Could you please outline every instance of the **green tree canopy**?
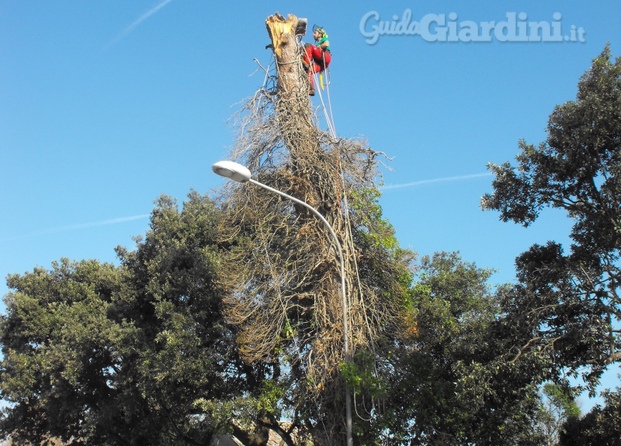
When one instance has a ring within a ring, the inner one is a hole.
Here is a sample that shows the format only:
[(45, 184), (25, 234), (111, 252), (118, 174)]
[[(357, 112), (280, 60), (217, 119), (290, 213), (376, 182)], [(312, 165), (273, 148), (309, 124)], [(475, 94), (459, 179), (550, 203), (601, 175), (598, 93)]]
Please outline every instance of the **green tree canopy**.
[(582, 417), (574, 416), (567, 419), (559, 436), (559, 446), (619, 446), (621, 443), (621, 391), (618, 387), (616, 391), (605, 391), (603, 395), (604, 399), (604, 405), (597, 404), (589, 413)]
[(463, 261), (457, 253), (437, 253), (421, 260), (415, 279), (409, 307), (403, 311), (409, 315), (410, 327), (406, 325), (389, 358), (394, 374), (391, 378), (384, 414), (378, 419), (377, 432), (388, 434), (380, 444), (443, 445), (541, 445), (544, 437), (538, 425), (543, 411), (537, 388), (542, 379), (539, 362), (531, 357), (512, 362), (510, 333), (500, 319), (502, 296), (507, 291), (504, 287), (494, 290), (487, 283), (492, 271)]
[(12, 291), (5, 297), (8, 312), (0, 321), (0, 337), (4, 357), (0, 365), (0, 394), (9, 404), (0, 425), (1, 432), (21, 444), (37, 444), (48, 435), (78, 444), (119, 445), (178, 445), (209, 444), (214, 432), (225, 430), (236, 407), (229, 403), (242, 394), (252, 375), (241, 371), (231, 328), (223, 322), (222, 307), (223, 288), (218, 279), (222, 273), (217, 240), (218, 215), (209, 199), (192, 192), (180, 213), (174, 200), (162, 196), (151, 215), (151, 227), (144, 240), (138, 239), (134, 252), (119, 247), (120, 266), (90, 261), (71, 262), (65, 259), (52, 264), (51, 271), (40, 268), (26, 274), (9, 276), (8, 284)]
[(581, 369), (591, 389), (597, 384), (599, 377), (608, 364), (621, 360), (621, 341), (620, 337), (621, 303), (619, 292), (621, 281), (620, 251), (621, 247), (621, 59), (611, 60), (610, 50), (607, 46), (580, 80), (576, 99), (557, 106), (549, 118), (547, 140), (536, 147), (521, 140), (516, 167), (507, 163), (489, 166), (496, 177), (493, 183), (494, 192), (485, 196), (482, 201), (483, 209), (498, 210), (503, 221), (513, 221), (527, 226), (536, 220), (544, 207), (563, 209), (573, 222), (569, 250), (554, 240), (542, 245), (534, 245), (517, 259), (518, 282), (509, 311), (510, 318), (523, 328), (523, 351), (544, 348), (554, 359), (559, 373), (578, 373)]

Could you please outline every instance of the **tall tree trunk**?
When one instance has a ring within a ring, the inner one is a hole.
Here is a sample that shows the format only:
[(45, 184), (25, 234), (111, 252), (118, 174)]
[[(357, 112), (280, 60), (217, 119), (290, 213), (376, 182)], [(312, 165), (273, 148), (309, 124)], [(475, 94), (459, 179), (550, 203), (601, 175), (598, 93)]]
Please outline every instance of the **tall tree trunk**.
[(295, 16), (290, 14), (286, 19), (281, 15), (277, 13), (266, 19), (266, 25), (276, 60), (278, 71), (278, 89), (279, 93), (283, 99), (291, 99), (299, 94), (304, 94), (308, 93), (308, 85), (304, 85), (300, 80), (300, 48), (297, 43), (296, 38), (306, 32), (306, 19), (300, 19)]
[[(378, 227), (369, 227), (375, 217), (348, 209), (346, 195), (355, 190), (364, 192), (375, 187), (373, 181), (377, 173), (374, 157), (378, 154), (359, 141), (340, 139), (317, 128), (309, 94), (309, 78), (302, 65), (302, 46), (298, 40), (307, 23), (292, 15), (285, 17), (275, 14), (266, 19), (266, 25), (273, 49), (277, 74), (276, 88), (261, 88), (243, 109), (247, 114), (233, 157), (246, 164), (258, 181), (303, 201), (315, 209), (328, 221), (344, 251), (347, 310), (343, 311), (340, 262), (334, 239), (324, 223), (305, 207), (254, 186), (232, 186), (227, 197), (229, 215), (224, 232), (233, 243), (230, 255), (232, 292), (227, 301), (229, 322), (238, 326), (240, 351), (249, 363), (267, 363), (282, 373), (273, 372), (279, 383), (286, 383), (285, 397), (309, 433), (308, 422), (314, 426), (313, 441), (316, 446), (342, 444), (345, 433), (343, 411), (346, 392), (340, 370), (346, 359), (344, 352), (344, 334), (348, 326), (351, 354), (357, 348), (371, 349), (378, 336), (391, 322), (393, 300), (385, 298), (390, 287), (397, 288), (389, 252), (365, 242), (365, 252), (354, 246), (350, 218), (355, 217), (359, 234), (376, 233)], [(369, 259), (378, 272), (359, 274), (357, 259)]]
[[(304, 47), (298, 43), (297, 37), (305, 32), (307, 23), (290, 14), (286, 19), (278, 13), (267, 18), (266, 24), (274, 52), (278, 75), (276, 112), (285, 146), (289, 153), (291, 174), (295, 180), (291, 193), (319, 211), (328, 221), (339, 239), (339, 246), (347, 246), (346, 223), (340, 204), (344, 196), (343, 184), (340, 180), (340, 165), (337, 156), (330, 154), (322, 144), (321, 133), (313, 121), (309, 93), (310, 86), (309, 74), (305, 72), (301, 63)], [(347, 324), (348, 312), (344, 307), (341, 286), (341, 279), (349, 283), (349, 289), (353, 290), (352, 281), (347, 277), (341, 277), (340, 262), (348, 262), (347, 272), (354, 270), (343, 251), (337, 252), (337, 245), (333, 242), (331, 235), (317, 218), (299, 205), (296, 210), (308, 233), (316, 245), (325, 247), (314, 251), (320, 255), (315, 255), (314, 277), (305, 286), (315, 297), (310, 304), (311, 312), (315, 315), (317, 330), (310, 348), (309, 362), (306, 367), (309, 378), (323, 388), (327, 382), (331, 382), (330, 391), (339, 391), (339, 401), (343, 396), (343, 387), (335, 385), (339, 380), (336, 365), (349, 360), (344, 353), (345, 338), (348, 334)], [(336, 440), (334, 431), (322, 440), (327, 444), (331, 444)], [(333, 416), (342, 412), (343, 406), (340, 402), (340, 407), (332, 406)], [(310, 360), (312, 354), (318, 355), (314, 366)], [(322, 442), (321, 436), (315, 435), (315, 443)], [(352, 421), (348, 405), (348, 424)], [(327, 256), (328, 248), (332, 244), (332, 253)], [(311, 389), (312, 393), (316, 393), (318, 389)]]

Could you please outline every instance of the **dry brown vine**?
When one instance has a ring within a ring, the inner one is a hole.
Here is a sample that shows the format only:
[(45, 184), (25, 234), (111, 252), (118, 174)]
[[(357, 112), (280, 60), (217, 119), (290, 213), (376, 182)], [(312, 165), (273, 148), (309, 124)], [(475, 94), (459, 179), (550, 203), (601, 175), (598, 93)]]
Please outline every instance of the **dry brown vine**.
[[(226, 302), (229, 322), (239, 327), (238, 345), (247, 362), (288, 362), (292, 375), (306, 377), (296, 383), (297, 395), (303, 395), (314, 404), (334, 404), (335, 395), (341, 395), (343, 383), (339, 376), (339, 367), (343, 362), (343, 321), (339, 260), (334, 243), (325, 225), (305, 208), (251, 184), (228, 183), (221, 193), (227, 216), (223, 230), (232, 246), (229, 257), (231, 294)], [(230, 157), (249, 168), (256, 180), (305, 201), (320, 212), (329, 222), (338, 236), (344, 252), (350, 349), (372, 349), (380, 333), (392, 324), (396, 311), (395, 304), (381, 295), (386, 289), (385, 284), (376, 283), (358, 269), (361, 258), (371, 255), (355, 244), (356, 239), (375, 230), (362, 210), (350, 205), (348, 200), (358, 192), (374, 187), (379, 177), (377, 157), (382, 154), (367, 147), (364, 141), (337, 138), (318, 128), (308, 95), (307, 76), (300, 62), (294, 36), (283, 34), (288, 39), (276, 61), (279, 70), (277, 83), (266, 82), (246, 103), (238, 115), (239, 135)], [(279, 61), (296, 57), (296, 63), (289, 63), (283, 68)]]

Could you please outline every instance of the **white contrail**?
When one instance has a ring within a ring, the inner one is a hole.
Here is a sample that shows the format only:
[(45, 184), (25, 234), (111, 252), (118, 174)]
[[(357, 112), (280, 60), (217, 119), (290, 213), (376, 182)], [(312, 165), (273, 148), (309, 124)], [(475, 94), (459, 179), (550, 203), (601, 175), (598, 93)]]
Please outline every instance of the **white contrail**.
[(39, 236), (47, 235), (81, 229), (94, 227), (111, 225), (148, 218), (151, 214), (140, 214), (142, 215), (137, 215), (104, 220), (100, 221), (70, 225), (49, 229), (26, 235), (4, 238), (0, 238), (0, 242), (5, 242), (19, 240)]
[(450, 182), (461, 181), (484, 177), (491, 176), (493, 173), (479, 173), (477, 174), (462, 175), (460, 176), (446, 177), (416, 181), (407, 183), (391, 185), (386, 185), (381, 188), (385, 190), (405, 188), (414, 187), (422, 185), (435, 183)]
[(105, 226), (110, 225), (132, 221), (142, 219), (149, 217), (149, 214), (142, 214), (140, 215), (130, 216), (126, 217), (122, 217), (111, 219), (94, 222), (70, 225), (57, 228), (51, 231), (60, 232), (78, 229), (80, 229), (101, 226)]
[(142, 15), (128, 26), (122, 31), (103, 48), (106, 50), (113, 46), (117, 43), (123, 39), (128, 35), (138, 26), (169, 3), (173, 0), (161, 0), (156, 5)]

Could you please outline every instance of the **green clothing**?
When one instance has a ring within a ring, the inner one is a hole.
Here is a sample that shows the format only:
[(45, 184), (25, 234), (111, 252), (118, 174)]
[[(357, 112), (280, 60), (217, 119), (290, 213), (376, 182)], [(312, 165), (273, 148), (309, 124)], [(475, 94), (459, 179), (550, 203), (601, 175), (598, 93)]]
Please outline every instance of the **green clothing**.
[[(326, 35), (324, 35), (320, 40), (316, 41), (316, 46), (321, 47), (321, 46), (324, 42), (328, 40), (328, 36)], [(329, 52), (330, 51), (330, 47), (328, 46), (324, 49), (323, 47), (322, 49)]]

